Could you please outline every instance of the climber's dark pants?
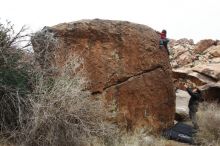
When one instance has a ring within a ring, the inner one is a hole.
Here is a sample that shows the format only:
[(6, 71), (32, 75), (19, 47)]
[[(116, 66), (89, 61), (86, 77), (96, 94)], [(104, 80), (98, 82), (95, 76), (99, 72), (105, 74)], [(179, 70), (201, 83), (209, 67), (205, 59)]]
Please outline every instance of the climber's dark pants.
[(168, 55), (170, 54), (168, 48), (168, 44), (169, 40), (167, 39), (161, 39), (160, 42), (160, 47), (163, 49), (164, 48)]
[(192, 105), (190, 105), (189, 108), (189, 116), (192, 121), (192, 123), (195, 129), (198, 129), (199, 128), (197, 122), (196, 112), (198, 111), (198, 105), (196, 104)]

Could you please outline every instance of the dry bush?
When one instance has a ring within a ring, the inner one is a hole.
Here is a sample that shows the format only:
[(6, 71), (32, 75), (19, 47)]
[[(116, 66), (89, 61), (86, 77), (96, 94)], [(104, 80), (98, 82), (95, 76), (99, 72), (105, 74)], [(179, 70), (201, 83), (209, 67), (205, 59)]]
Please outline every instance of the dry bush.
[(218, 104), (214, 103), (205, 103), (200, 106), (200, 109), (198, 113), (198, 123), (200, 128), (197, 135), (196, 139), (199, 144), (206, 146), (219, 146), (220, 144), (220, 107)]
[[(105, 143), (104, 140), (109, 138), (114, 135), (115, 127), (105, 122), (105, 119), (107, 115), (107, 112), (103, 106), (102, 99), (97, 97), (96, 99), (90, 97), (90, 91), (85, 90), (88, 80), (82, 75), (86, 72), (80, 71), (72, 76), (68, 75), (76, 71), (74, 68), (78, 66), (80, 59), (75, 58), (74, 62), (70, 62), (64, 67), (63, 74), (59, 77), (57, 77), (50, 82), (44, 77), (39, 78), (39, 82), (37, 84), (35, 93), (40, 93), (34, 95), (36, 96), (29, 98), (31, 99), (32, 107), (30, 117), (28, 121), (28, 125), (23, 128), (23, 135), (21, 145), (34, 146), (69, 146), (74, 145), (88, 144), (92, 142), (95, 136), (101, 144), (101, 142)], [(68, 67), (70, 64), (72, 67)]]
[(54, 57), (55, 59), (55, 56), (54, 51), (59, 48), (59, 43), (57, 38), (55, 37), (53, 32), (51, 32), (49, 27), (44, 27), (42, 30), (37, 32), (33, 34), (31, 38), (31, 42), (33, 46), (34, 52), (35, 52), (34, 54), (36, 59), (40, 65), (42, 69), (53, 70), (52, 65), (51, 67), (51, 62), (55, 62)]
[(9, 21), (5, 24), (0, 23), (0, 136), (10, 140), (11, 135), (14, 131), (19, 129), (24, 121), (23, 120), (24, 114), (28, 107), (27, 96), (31, 91), (31, 83), (30, 79), (31, 73), (30, 74), (31, 64), (28, 62), (24, 63), (22, 59), (24, 55), (26, 55), (25, 49), (31, 44), (28, 40), (28, 34), (26, 34), (26, 28), (22, 27), (19, 32), (16, 32), (13, 25)]

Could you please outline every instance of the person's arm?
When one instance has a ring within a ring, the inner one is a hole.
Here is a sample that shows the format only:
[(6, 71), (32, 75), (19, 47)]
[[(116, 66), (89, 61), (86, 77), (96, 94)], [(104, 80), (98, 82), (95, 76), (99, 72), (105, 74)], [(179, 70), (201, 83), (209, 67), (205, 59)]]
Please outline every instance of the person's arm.
[(200, 101), (201, 102), (205, 100), (202, 98), (202, 94), (197, 92), (196, 93), (192, 92), (192, 89), (188, 88), (187, 87), (187, 92), (190, 94), (191, 98), (192, 98), (197, 101)]
[(191, 91), (193, 90), (187, 87), (186, 90), (189, 94), (190, 96), (194, 96), (194, 93)]

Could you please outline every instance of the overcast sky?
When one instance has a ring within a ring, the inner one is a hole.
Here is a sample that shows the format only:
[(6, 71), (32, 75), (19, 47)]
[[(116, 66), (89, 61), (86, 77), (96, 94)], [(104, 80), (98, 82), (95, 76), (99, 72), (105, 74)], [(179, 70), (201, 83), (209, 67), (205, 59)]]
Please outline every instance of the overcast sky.
[(165, 28), (168, 32), (168, 37), (176, 39), (183, 38), (191, 38), (197, 41), (201, 39), (211, 38), (212, 39), (220, 39), (220, 0), (0, 0), (0, 15), (1, 21), (8, 19), (17, 27), (24, 25), (27, 25), (33, 32), (38, 30), (45, 26), (50, 26), (64, 22), (70, 22), (82, 19), (93, 19), (95, 18), (117, 20), (124, 20), (147, 25), (159, 31)]

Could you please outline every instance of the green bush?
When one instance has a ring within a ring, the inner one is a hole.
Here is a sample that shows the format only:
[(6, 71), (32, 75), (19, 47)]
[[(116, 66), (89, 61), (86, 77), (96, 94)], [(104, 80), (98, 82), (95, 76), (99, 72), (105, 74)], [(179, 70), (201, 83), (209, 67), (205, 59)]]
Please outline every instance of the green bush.
[(7, 24), (0, 23), (0, 129), (1, 134), (10, 133), (11, 130), (14, 130), (19, 128), (22, 120), (21, 116), (25, 111), (27, 104), (26, 102), (27, 94), (29, 94), (31, 90), (31, 83), (30, 79), (31, 75), (30, 72), (31, 66), (30, 61), (24, 61), (28, 54), (25, 50), (30, 44), (27, 40), (28, 35), (24, 34), (25, 33), (25, 29), (23, 26), (18, 33), (15, 32), (13, 26), (9, 21)]

